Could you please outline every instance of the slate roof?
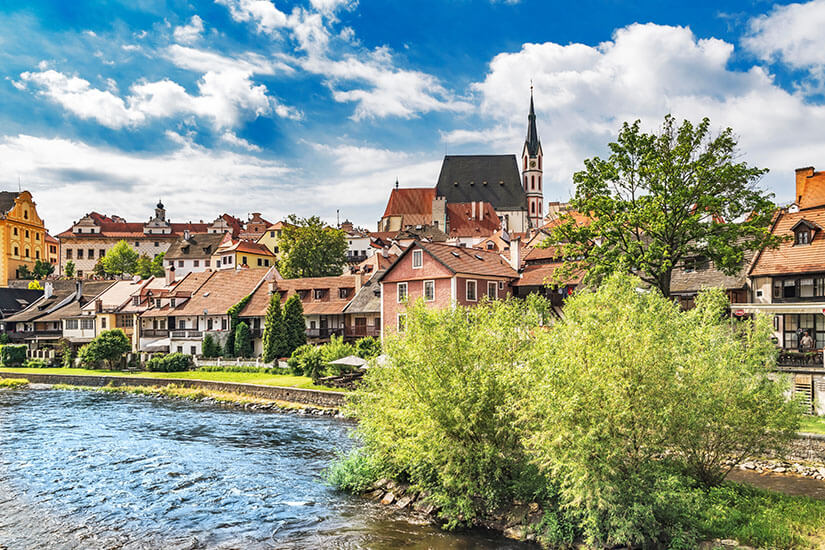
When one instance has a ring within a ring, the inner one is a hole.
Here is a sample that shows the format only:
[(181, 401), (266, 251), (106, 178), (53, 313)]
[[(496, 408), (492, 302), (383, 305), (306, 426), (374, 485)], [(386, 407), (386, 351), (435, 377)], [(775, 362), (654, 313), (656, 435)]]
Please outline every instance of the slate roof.
[[(65, 300), (72, 299), (77, 300), (76, 291), (76, 285), (75, 281), (66, 281), (69, 285), (55, 285), (53, 293), (51, 297), (47, 298), (42, 297), (31, 304), (25, 309), (7, 318), (6, 322), (23, 322), (37, 320), (53, 312), (55, 307)], [(84, 303), (96, 296), (114, 283), (111, 281), (84, 281), (82, 285), (80, 301)], [(61, 310), (70, 304), (68, 301), (64, 306), (60, 308)]]
[(5, 215), (14, 207), (16, 198), (21, 194), (18, 192), (2, 191), (0, 194), (0, 214)]
[(219, 246), (224, 237), (224, 234), (212, 233), (199, 233), (195, 234), (190, 234), (190, 238), (187, 242), (183, 237), (172, 243), (164, 258), (172, 260), (187, 259), (209, 259)]
[(540, 147), (540, 143), (536, 126), (536, 118), (533, 99), (532, 90), (531, 91), (530, 106), (529, 110), (527, 135), (525, 143), (529, 156), (537, 156)]
[(474, 201), (483, 201), (491, 203), (496, 210), (508, 210), (527, 209), (526, 193), (523, 189), (515, 155), (446, 155), (444, 159), (436, 188), (437, 194), (446, 198), (447, 203), (466, 203)]
[(351, 302), (344, 307), (343, 312), (347, 314), (365, 313), (380, 313), (380, 286), (378, 282), (385, 270), (381, 270), (376, 272), (362, 287), (351, 301)]
[(409, 227), (398, 232), (392, 238), (393, 240), (414, 239), (425, 239), (434, 242), (444, 242), (448, 239), (448, 235), (440, 229), (432, 225), (425, 225), (418, 227), (420, 226)]
[(5, 317), (22, 310), (44, 295), (42, 290), (33, 290), (17, 288), (0, 288), (0, 317)]
[(224, 270), (215, 272), (192, 296), (182, 307), (173, 310), (173, 315), (203, 315), (204, 310), (207, 310), (209, 315), (218, 315), (225, 314), (229, 308), (236, 304), (243, 298), (252, 293), (265, 276), (271, 272), (271, 268), (256, 269)]

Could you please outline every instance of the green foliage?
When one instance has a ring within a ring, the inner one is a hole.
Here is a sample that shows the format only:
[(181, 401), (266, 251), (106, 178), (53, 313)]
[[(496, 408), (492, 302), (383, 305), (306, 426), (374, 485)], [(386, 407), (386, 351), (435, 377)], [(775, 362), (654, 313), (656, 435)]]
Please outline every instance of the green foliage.
[(284, 374), (284, 369), (273, 367), (261, 367), (242, 365), (215, 365), (213, 366), (202, 366), (197, 369), (198, 371), (207, 372), (222, 372), (245, 373), (281, 374)]
[(43, 286), (41, 285), (39, 281), (35, 280), (32, 280), (32, 281), (28, 283), (27, 288), (30, 290), (44, 290)]
[(151, 275), (155, 277), (165, 277), (165, 269), (163, 264), (165, 257), (165, 252), (161, 252), (154, 256), (151, 262)]
[(347, 241), (345, 231), (329, 227), (316, 216), (308, 218), (299, 218), (293, 214), (288, 217), (289, 224), (285, 225), (279, 243), (281, 258), (278, 265), (280, 273), (287, 278), (334, 276), (341, 275), (346, 262)]
[(286, 328), (284, 317), (280, 302), (281, 298), (280, 294), (276, 293), (271, 296), (264, 323), (263, 342), (263, 352), (262, 357), (264, 362), (272, 362), (284, 356), (288, 353), (288, 346)]
[(302, 375), (310, 377), (315, 382), (319, 381), (325, 365), (322, 356), (320, 347), (309, 344), (306, 344), (296, 349), (287, 362), (294, 375)]
[(9, 343), (10, 339), (7, 333), (3, 332), (5, 333), (0, 334), (0, 345), (4, 345)]
[(342, 490), (360, 494), (365, 491), (375, 482), (383, 477), (382, 464), (362, 448), (357, 448), (341, 456), (325, 471), (325, 478), (328, 483)]
[(284, 308), (284, 324), (287, 337), (287, 345), (285, 355), (290, 355), (297, 349), (307, 343), (306, 336), (306, 327), (302, 303), (300, 297), (296, 294), (294, 294), (287, 299)]
[(103, 258), (99, 258), (95, 264), (92, 271), (95, 276), (101, 278), (106, 278), (107, 276), (105, 266), (103, 262)]
[[(327, 365), (331, 362), (344, 357), (352, 355), (355, 355), (355, 347), (350, 343), (345, 343), (342, 336), (331, 335), (329, 342), (321, 346), (321, 354), (323, 363)], [(338, 370), (333, 373), (339, 374)]]
[(20, 265), (17, 269), (17, 278), (25, 280), (32, 279), (36, 276), (29, 269), (27, 265)]
[(227, 338), (224, 344), (224, 357), (236, 357), (235, 346), (235, 334), (239, 321), (239, 314), (246, 306), (251, 299), (251, 294), (241, 299), (239, 302), (228, 309), (227, 314), (230, 318), (229, 327)]
[(769, 225), (774, 209), (771, 195), (755, 185), (766, 171), (739, 161), (736, 138), (730, 128), (711, 138), (709, 119), (703, 119), (697, 126), (686, 120), (677, 129), (675, 119), (668, 114), (658, 134), (641, 132), (640, 121), (624, 124), (615, 143), (608, 144), (612, 154), (606, 160), (596, 157), (585, 161), (585, 170), (575, 173), (576, 194), (571, 204), (575, 210), (590, 216), (590, 223), (578, 225), (572, 217), (555, 229), (546, 244), (558, 246), (559, 257), (571, 258), (557, 274), (559, 281), (569, 277), (574, 270), (585, 269), (588, 281), (597, 282), (612, 272), (633, 272), (668, 296), (672, 270), (687, 258), (701, 256), (713, 262), (716, 267), (731, 275), (741, 270), (745, 252), (777, 245), (781, 239), (771, 235)]
[(19, 367), (26, 361), (27, 355), (27, 346), (24, 344), (5, 344), (0, 347), (0, 364), (5, 367)]
[(58, 366), (65, 368), (71, 368), (75, 366), (74, 361), (76, 354), (70, 342), (66, 338), (61, 338), (58, 343), (58, 349), (59, 359)]
[(146, 365), (146, 369), (153, 372), (180, 372), (190, 370), (194, 364), (191, 355), (180, 353), (170, 353), (172, 354), (154, 356), (147, 361)]
[(246, 358), (251, 357), (253, 353), (253, 349), (250, 330), (248, 325), (244, 322), (240, 322), (236, 327), (234, 341), (234, 355), (237, 357)]
[(381, 354), (381, 343), (379, 339), (371, 336), (367, 336), (358, 340), (355, 344), (356, 355), (364, 359), (370, 359), (376, 357)]
[(76, 273), (76, 264), (71, 260), (69, 260), (64, 267), (64, 274), (66, 278), (74, 278)]
[(165, 277), (165, 270), (163, 266), (163, 259), (166, 253), (161, 253), (153, 258), (144, 253), (137, 260), (135, 266), (135, 274), (139, 276), (143, 279), (147, 279), (151, 277)]
[(202, 345), (202, 356), (205, 358), (211, 358), (218, 357), (221, 353), (220, 347), (210, 333), (206, 333), (203, 338)]
[(122, 360), (123, 356), (131, 350), (131, 342), (121, 329), (114, 329), (103, 331), (88, 344), (84, 345), (80, 350), (78, 355), (83, 365), (89, 368), (98, 368), (104, 362), (110, 369), (115, 366)]
[(46, 261), (36, 260), (32, 273), (35, 278), (43, 279), (54, 273), (55, 268), (53, 265)]
[(37, 358), (33, 358), (25, 361), (23, 365), (24, 368), (46, 368), (49, 366), (44, 359)]
[(136, 274), (137, 266), (139, 257), (137, 252), (124, 240), (122, 240), (109, 250), (101, 261), (106, 274), (111, 275), (120, 276), (126, 274)]

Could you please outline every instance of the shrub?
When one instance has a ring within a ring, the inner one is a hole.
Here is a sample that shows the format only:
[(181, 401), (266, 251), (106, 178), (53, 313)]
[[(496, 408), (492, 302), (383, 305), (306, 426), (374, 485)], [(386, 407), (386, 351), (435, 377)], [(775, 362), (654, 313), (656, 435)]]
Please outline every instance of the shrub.
[(321, 346), (321, 356), (323, 364), (331, 374), (338, 375), (345, 371), (350, 370), (346, 367), (332, 366), (329, 363), (338, 359), (352, 355), (355, 355), (355, 348), (352, 344), (344, 342), (342, 336), (331, 335), (329, 342)]
[(229, 317), (229, 328), (224, 346), (223, 351), (225, 357), (237, 357), (235, 342), (236, 331), (239, 323), (239, 314), (244, 309), (251, 299), (251, 294), (241, 299), (238, 303), (234, 305), (227, 310), (227, 314)]
[(242, 358), (248, 358), (253, 355), (253, 351), (251, 337), (251, 333), (248, 325), (244, 322), (240, 322), (236, 327), (234, 341), (234, 356)]
[(239, 365), (222, 365), (220, 366), (200, 366), (197, 370), (204, 372), (225, 372), (248, 373), (284, 374), (284, 369), (276, 367), (262, 367)]
[(306, 344), (296, 349), (291, 356), (288, 362), (290, 368), (294, 374), (311, 377), (316, 382), (321, 376), (324, 366), (320, 347), (309, 344)]
[(151, 357), (146, 365), (147, 370), (154, 372), (180, 372), (190, 370), (193, 365), (192, 356), (181, 353), (173, 353), (171, 354)]
[(1, 346), (0, 347), (0, 363), (6, 367), (19, 367), (26, 361), (27, 355), (27, 346), (24, 344), (6, 344)]
[(381, 354), (381, 342), (376, 337), (368, 336), (358, 340), (355, 344), (356, 354), (363, 359), (370, 359), (376, 357)]
[(49, 366), (45, 360), (38, 358), (27, 359), (23, 365), (24, 368), (46, 368)]
[(281, 296), (277, 292), (271, 296), (264, 323), (263, 346), (263, 352), (262, 357), (265, 362), (271, 362), (276, 360), (288, 353), (288, 337), (286, 330), (283, 314), (280, 303)]
[(203, 336), (202, 347), (202, 356), (205, 358), (212, 358), (216, 357), (220, 355), (220, 348), (211, 334), (207, 333)]
[(113, 329), (102, 332), (89, 343), (82, 347), (78, 355), (83, 365), (92, 368), (98, 368), (100, 364), (105, 362), (110, 369), (122, 360), (123, 356), (131, 350), (131, 343), (125, 333), (120, 329)]

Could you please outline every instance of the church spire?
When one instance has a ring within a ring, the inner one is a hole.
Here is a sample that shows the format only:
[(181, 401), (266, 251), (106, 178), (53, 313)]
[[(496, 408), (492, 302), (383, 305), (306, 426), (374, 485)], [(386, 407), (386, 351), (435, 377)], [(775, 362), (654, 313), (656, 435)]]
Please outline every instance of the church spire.
[(525, 144), (527, 148), (528, 156), (537, 156), (540, 143), (536, 125), (536, 117), (534, 108), (533, 93), (533, 88), (531, 84), (530, 92), (531, 90), (530, 106), (528, 118), (528, 126)]

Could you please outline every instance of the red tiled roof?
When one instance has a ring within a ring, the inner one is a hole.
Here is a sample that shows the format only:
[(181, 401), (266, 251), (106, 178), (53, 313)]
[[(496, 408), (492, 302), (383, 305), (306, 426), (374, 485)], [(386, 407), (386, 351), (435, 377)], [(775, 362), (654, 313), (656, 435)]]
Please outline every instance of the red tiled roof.
[[(432, 210), (432, 203), (436, 196), (436, 192), (435, 188), (394, 188), (391, 193), (383, 217), (394, 216), (405, 216), (405, 222), (405, 223), (414, 225), (431, 222)], [(427, 218), (424, 222), (418, 221), (409, 221), (406, 217), (415, 215), (424, 216)]]
[[(302, 304), (305, 315), (322, 315), (343, 314), (343, 308), (355, 297), (356, 276), (343, 275), (336, 277), (324, 277), (289, 279), (278, 279), (272, 282), (275, 292), (280, 294), (282, 304), (292, 295), (299, 291), (309, 291), (307, 298), (302, 300)], [(239, 315), (243, 317), (265, 316), (270, 300), (270, 284), (263, 284), (255, 293), (247, 306)], [(316, 289), (327, 289), (327, 294), (323, 300), (315, 300), (312, 292)], [(339, 293), (340, 288), (350, 289), (346, 298), (340, 298)]]
[[(554, 286), (553, 277), (556, 270), (560, 268), (563, 264), (562, 262), (555, 262), (555, 263), (532, 265), (527, 265), (521, 273), (521, 278), (513, 283), (513, 286)], [(580, 283), (583, 275), (579, 272), (574, 272), (572, 276), (567, 278), (563, 283), (569, 285), (576, 285)]]
[(250, 241), (243, 240), (233, 241), (233, 242), (221, 245), (216, 251), (215, 254), (225, 253), (229, 251), (235, 251), (241, 253), (256, 254), (266, 256), (276, 256), (266, 246)]
[(549, 231), (565, 222), (571, 218), (575, 221), (576, 225), (582, 226), (590, 223), (590, 217), (571, 209), (566, 212), (559, 217), (550, 221), (540, 228), (549, 232)]
[(112, 217), (93, 212), (87, 215), (94, 220), (101, 233), (84, 233), (80, 234), (72, 233), (72, 227), (56, 236), (60, 238), (83, 237), (101, 237), (128, 238), (141, 238), (146, 237), (163, 239), (181, 236), (186, 229), (193, 233), (208, 231), (208, 224), (200, 223), (174, 223), (170, 224), (172, 235), (155, 234), (145, 235), (143, 231), (144, 223), (127, 222), (116, 216)]
[(46, 233), (45, 236), (45, 242), (56, 243), (54, 244), (59, 244), (59, 240), (52, 236), (48, 233)]
[[(825, 272), (825, 232), (817, 229), (810, 244), (804, 245), (795, 245), (793, 239), (782, 243), (775, 249), (766, 249), (762, 250), (750, 272), (750, 276), (801, 273)], [(793, 238), (794, 234), (791, 228), (803, 219), (825, 228), (825, 205), (793, 213), (783, 211), (779, 214), (771, 233), (775, 235)]]
[(517, 278), (518, 274), (501, 255), (498, 251), (491, 251), (447, 245), (440, 243), (424, 243), (417, 241), (410, 245), (381, 277), (382, 279), (392, 272), (394, 266), (407, 254), (415, 248), (421, 248), (454, 273), (484, 276)]
[(474, 203), (447, 203), (446, 207), (450, 237), (487, 237), (495, 233), (500, 227), (500, 221), (492, 204), (488, 202), (478, 202)]
[(257, 286), (270, 271), (270, 269), (246, 269), (236, 270), (216, 271), (192, 296), (183, 306), (174, 310), (173, 315), (202, 315), (206, 309), (210, 315), (225, 314), (229, 308), (236, 304), (243, 298), (253, 292)]

